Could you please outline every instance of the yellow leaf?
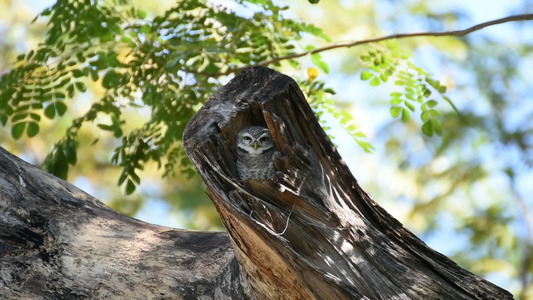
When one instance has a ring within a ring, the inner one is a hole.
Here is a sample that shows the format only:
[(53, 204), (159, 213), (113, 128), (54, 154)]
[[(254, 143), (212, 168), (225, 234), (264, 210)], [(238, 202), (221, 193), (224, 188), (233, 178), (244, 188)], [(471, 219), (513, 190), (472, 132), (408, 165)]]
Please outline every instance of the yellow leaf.
[(309, 81), (313, 81), (315, 79), (319, 76), (319, 73), (317, 69), (313, 67), (307, 69), (307, 73)]

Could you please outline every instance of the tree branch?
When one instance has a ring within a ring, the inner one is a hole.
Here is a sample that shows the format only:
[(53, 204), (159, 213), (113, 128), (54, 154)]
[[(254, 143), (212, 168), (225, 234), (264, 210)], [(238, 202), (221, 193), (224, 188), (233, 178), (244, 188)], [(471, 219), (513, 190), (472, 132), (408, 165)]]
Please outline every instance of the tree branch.
[(453, 36), (461, 37), (489, 26), (515, 21), (532, 20), (533, 18), (533, 14), (523, 14), (521, 15), (516, 15), (486, 22), (461, 30), (437, 32), (426, 32), (410, 33), (396, 34), (375, 38), (350, 42), (334, 44), (325, 47), (319, 48), (301, 53), (284, 56), (275, 58), (258, 63), (257, 65), (264, 66), (284, 60), (296, 58), (340, 48), (348, 48), (360, 45), (394, 39), (400, 39), (413, 37), (434, 36), (432, 37)]
[[(404, 33), (390, 35), (381, 37), (349, 42), (332, 44), (321, 48), (317, 48), (313, 50), (277, 57), (259, 62), (254, 66), (267, 66), (281, 61), (293, 59), (305, 56), (340, 48), (349, 48), (360, 45), (379, 42), (387, 40), (429, 36), (435, 37), (452, 36), (461, 37), (484, 28), (491, 26), (510, 22), (521, 21), (526, 21), (533, 20), (533, 14), (520, 14), (489, 21), (475, 25), (466, 29), (461, 30), (434, 32), (426, 32)], [(221, 76), (239, 72), (249, 66), (244, 66), (233, 69), (228, 69), (227, 71), (218, 73), (201, 73), (188, 70), (188, 72), (210, 76)]]

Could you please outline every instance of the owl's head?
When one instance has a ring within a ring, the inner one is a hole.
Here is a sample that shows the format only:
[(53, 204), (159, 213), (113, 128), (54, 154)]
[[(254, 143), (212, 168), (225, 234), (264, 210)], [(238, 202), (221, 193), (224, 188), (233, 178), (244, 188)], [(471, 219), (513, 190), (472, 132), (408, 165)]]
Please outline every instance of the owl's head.
[(270, 131), (266, 127), (256, 126), (253, 126), (242, 129), (237, 136), (236, 146), (240, 149), (244, 151), (253, 156), (257, 156), (270, 149), (274, 147), (274, 145)]

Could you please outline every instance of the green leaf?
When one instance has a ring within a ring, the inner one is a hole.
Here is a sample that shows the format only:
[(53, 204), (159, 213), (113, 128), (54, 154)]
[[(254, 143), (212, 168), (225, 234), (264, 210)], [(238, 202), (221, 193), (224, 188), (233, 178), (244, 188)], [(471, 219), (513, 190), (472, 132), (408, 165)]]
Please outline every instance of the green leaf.
[(311, 34), (321, 38), (328, 42), (331, 42), (331, 38), (325, 34), (324, 34), (323, 30), (311, 24), (301, 23), (300, 22), (301, 26), (300, 29), (305, 32), (307, 32)]
[(41, 120), (41, 116), (39, 114), (33, 113), (29, 113), (30, 118), (36, 121), (40, 121)]
[(90, 76), (91, 74), (91, 79), (94, 81), (98, 80), (99, 76), (98, 72), (95, 70), (91, 68), (89, 68)]
[(404, 102), (406, 107), (410, 109), (409, 110), (413, 111), (414, 113), (415, 109), (414, 105), (406, 101)]
[(140, 184), (140, 180), (141, 181), (139, 176), (133, 172), (132, 171), (129, 175), (131, 180), (133, 180), (136, 184)]
[(138, 18), (143, 19), (145, 19), (147, 16), (147, 12), (143, 10), (139, 9), (138, 8), (137, 13)]
[(354, 124), (350, 124), (349, 126), (345, 128), (347, 131), (352, 132), (356, 130), (357, 128)]
[(54, 104), (51, 104), (47, 106), (44, 111), (45, 116), (49, 118), (49, 119), (53, 119), (55, 116), (56, 112)]
[(398, 98), (392, 98), (390, 102), (391, 105), (398, 105), (402, 103), (403, 101), (402, 99)]
[(84, 83), (80, 82), (77, 82), (74, 84), (76, 88), (77, 89), (82, 92), (85, 92), (86, 91), (86, 87)]
[(423, 133), (427, 136), (433, 136), (434, 129), (433, 127), (433, 123), (429, 120), (423, 124), (422, 129)]
[(140, 33), (150, 33), (152, 29), (152, 27), (148, 24), (144, 24), (139, 30)]
[(54, 92), (54, 98), (62, 100), (64, 100), (66, 96), (64, 93), (60, 92), (56, 92), (55, 94)]
[(316, 53), (311, 55), (311, 61), (323, 72), (327, 74), (328, 72), (329, 74), (329, 67), (327, 63), (323, 61), (320, 54), (318, 53)]
[(78, 78), (84, 76), (83, 72), (80, 70), (78, 69), (74, 69), (76, 70), (72, 70), (72, 76), (76, 78)]
[(132, 180), (130, 179), (128, 179), (126, 183), (125, 190), (125, 194), (128, 195), (132, 194), (135, 191), (136, 187)]
[(74, 85), (72, 84), (66, 87), (69, 98), (73, 98), (75, 93)]
[(2, 126), (5, 126), (6, 125), (8, 120), (8, 116), (6, 114), (0, 113), (0, 124), (1, 122)]
[(38, 134), (39, 130), (39, 126), (38, 123), (33, 122), (29, 122), (28, 124), (27, 133), (28, 137), (33, 137)]
[(371, 59), (372, 58), (368, 55), (361, 55), (360, 57), (363, 62), (369, 62)]
[(375, 77), (371, 80), (370, 85), (376, 87), (374, 86), (379, 86), (381, 83), (381, 81), (379, 77)]
[(16, 114), (12, 117), (11, 122), (15, 122), (25, 119), (28, 115), (28, 113), (18, 113)]
[(334, 95), (336, 94), (336, 93), (333, 88), (328, 88), (324, 89), (324, 92), (327, 93)]
[(437, 107), (438, 102), (434, 100), (430, 100), (425, 103), (431, 108), (435, 107), (436, 105)]
[(120, 41), (126, 43), (131, 43), (133, 42), (131, 38), (127, 36), (121, 36), (121, 37)]
[(64, 116), (62, 115), (66, 112), (67, 108), (66, 104), (61, 101), (56, 101), (54, 104), (56, 111), (59, 117), (60, 116)]
[(101, 44), (102, 43), (103, 43), (111, 41), (114, 39), (114, 33), (112, 31), (108, 31), (100, 37)]
[(395, 118), (399, 116), (402, 110), (402, 107), (396, 106), (394, 106), (390, 108), (390, 112), (392, 117)]
[(127, 174), (126, 172), (122, 172), (122, 173), (118, 180), (118, 185), (121, 185), (127, 178)]
[(425, 112), (422, 112), (421, 116), (421, 120), (424, 122), (425, 122), (431, 118), (431, 114), (427, 111), (423, 111)]
[(113, 131), (113, 126), (111, 125), (101, 124), (97, 124), (97, 127), (103, 130), (108, 131)]
[(368, 71), (362, 71), (361, 74), (361, 80), (365, 81), (370, 79), (375, 76), (374, 75), (374, 74)]
[(373, 149), (375, 149), (371, 144), (365, 141), (356, 140), (356, 141), (361, 148), (363, 148), (364, 151), (368, 153), (371, 153)]
[(107, 89), (110, 89), (115, 87), (118, 86), (118, 81), (119, 77), (117, 73), (113, 70), (109, 70), (104, 76), (102, 80), (102, 86)]
[(402, 110), (402, 121), (404, 122), (408, 122), (410, 119), (410, 114), (408, 109), (404, 108)]
[(441, 114), (440, 112), (434, 109), (431, 109), (429, 110), (428, 111), (431, 116), (440, 116)]
[(410, 93), (406, 93), (405, 96), (406, 98), (413, 101), (415, 100), (414, 95)]
[(11, 134), (14, 139), (19, 139), (22, 135), (24, 131), (26, 124), (26, 122), (21, 122), (14, 125), (11, 130)]
[(440, 123), (437, 119), (434, 118), (429, 121), (431, 122), (435, 132), (439, 135), (442, 135), (442, 127)]

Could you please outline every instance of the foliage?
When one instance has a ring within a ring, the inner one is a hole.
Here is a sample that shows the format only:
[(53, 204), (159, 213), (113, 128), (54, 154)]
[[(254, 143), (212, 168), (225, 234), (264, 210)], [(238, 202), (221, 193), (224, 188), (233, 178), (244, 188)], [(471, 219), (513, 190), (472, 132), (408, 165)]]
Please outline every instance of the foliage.
[[(68, 100), (86, 91), (87, 80), (98, 81), (106, 91), (104, 96), (93, 104), (87, 113), (73, 122), (64, 138), (57, 142), (43, 165), (45, 169), (62, 178), (66, 178), (69, 166), (76, 163), (79, 130), (85, 123), (95, 122), (100, 130), (112, 133), (121, 143), (114, 151), (111, 161), (123, 168), (118, 183), (125, 186), (125, 193), (130, 195), (141, 180), (138, 173), (149, 160), (165, 166), (165, 175), (173, 174), (175, 167), (188, 174), (194, 173), (181, 147), (181, 140), (185, 125), (197, 107), (220, 87), (220, 79), (245, 67), (271, 60), (273, 66), (281, 66), (275, 59), (296, 53), (301, 48), (297, 42), (305, 33), (330, 41), (320, 29), (312, 25), (284, 18), (281, 12), (288, 8), (276, 6), (272, 1), (240, 1), (241, 9), (246, 9), (247, 5), (259, 5), (263, 9), (254, 11), (252, 17), (244, 17), (224, 7), (211, 5), (199, 0), (181, 2), (161, 15), (149, 20), (145, 11), (128, 6), (105, 6), (94, 0), (75, 2), (61, 0), (40, 15), (49, 18), (49, 29), (46, 40), (39, 48), (17, 58), (16, 66), (0, 80), (0, 120), (3, 126), (10, 124), (12, 137), (19, 140), (25, 132), (29, 138), (38, 134), (41, 116), (51, 119), (62, 117), (67, 110)], [(401, 113), (403, 122), (409, 121), (409, 109), (414, 112), (414, 106), (408, 101), (418, 101), (421, 105), (422, 130), (427, 135), (442, 133), (434, 100), (421, 102), (431, 94), (428, 85), (442, 93), (444, 88), (421, 69), (407, 62), (408, 69), (398, 71), (396, 85), (405, 85), (404, 100), (398, 92), (393, 93), (391, 113), (394, 118)], [(372, 71), (362, 71), (361, 78), (376, 86), (386, 81), (407, 58), (395, 42), (387, 42), (376, 46), (361, 58)], [(330, 89), (324, 89), (324, 84), (317, 81), (301, 82), (318, 114), (329, 112), (366, 152), (370, 152), (372, 145), (362, 139), (366, 137), (353, 123), (349, 113), (337, 109), (325, 95), (335, 93)], [(150, 119), (130, 132), (124, 132), (125, 119), (122, 111), (125, 106), (151, 109)], [(329, 73), (329, 66), (317, 52), (310, 56), (312, 63), (325, 73)], [(107, 115), (110, 123), (102, 123), (102, 115)], [(291, 66), (299, 68), (298, 62), (291, 60)], [(310, 45), (305, 50), (312, 50), (317, 47)]]
[[(12, 137), (19, 140), (25, 132), (29, 138), (38, 134), (41, 115), (51, 119), (62, 117), (68, 108), (68, 100), (86, 91), (86, 80), (99, 81), (106, 92), (102, 98), (95, 102), (87, 113), (73, 122), (64, 138), (57, 143), (42, 167), (65, 179), (69, 164), (75, 164), (79, 130), (86, 122), (97, 122), (99, 130), (108, 131), (121, 141), (112, 158), (112, 162), (123, 168), (118, 184), (125, 184), (126, 195), (132, 193), (141, 180), (137, 173), (150, 159), (165, 167), (165, 174), (173, 174), (176, 163), (183, 172), (191, 173), (193, 169), (182, 151), (181, 140), (185, 125), (197, 107), (220, 87), (220, 78), (226, 74), (231, 74), (245, 66), (292, 53), (297, 49), (295, 43), (304, 32), (328, 40), (321, 30), (309, 24), (286, 19), (279, 13), (287, 7), (278, 7), (270, 1), (240, 1), (243, 9), (250, 3), (261, 6), (263, 10), (254, 12), (251, 18), (244, 17), (224, 7), (211, 5), (201, 1), (183, 1), (160, 16), (147, 20), (147, 12), (128, 6), (104, 6), (93, 0), (80, 2), (61, 0), (40, 15), (49, 18), (50, 25), (46, 40), (37, 50), (19, 56), (13, 69), (2, 77), (0, 84), (0, 120), (4, 126), (10, 123)], [(151, 118), (131, 132), (124, 132), (124, 106), (137, 107), (150, 107)], [(102, 114), (109, 116), (110, 123), (100, 123)]]
[[(327, 126), (322, 117), (325, 112), (329, 114), (339, 121), (339, 125), (345, 130), (364, 151), (370, 153), (374, 148), (369, 142), (365, 141), (366, 135), (361, 131), (357, 127), (352, 116), (345, 110), (339, 109), (334, 102), (329, 96), (335, 94), (335, 91), (331, 88), (326, 88), (324, 82), (314, 80), (318, 75), (318, 71), (313, 67), (308, 70), (308, 79), (306, 80), (299, 81), (299, 84), (304, 92), (319, 121), (323, 125), (324, 130), (329, 131), (330, 128)], [(334, 140), (334, 137), (330, 135), (330, 139)]]
[(431, 136), (435, 133), (442, 135), (442, 126), (438, 118), (441, 114), (435, 107), (439, 103), (435, 100), (429, 99), (433, 90), (439, 93), (440, 97), (448, 102), (454, 107), (449, 98), (443, 94), (446, 92), (446, 87), (442, 85), (436, 80), (430, 77), (428, 73), (408, 60), (410, 55), (404, 50), (401, 50), (397, 42), (392, 40), (381, 42), (368, 52), (359, 57), (368, 66), (370, 70), (365, 70), (361, 72), (361, 80), (369, 81), (371, 86), (375, 87), (387, 82), (390, 77), (396, 77), (395, 85), (403, 88), (403, 91), (395, 91), (390, 94), (392, 98), (390, 101), (391, 106), (390, 111), (392, 117), (396, 118), (400, 116), (403, 122), (407, 122), (411, 119), (410, 112), (415, 112), (415, 108), (414, 104), (419, 104), (421, 111), (420, 117), (423, 123), (422, 131), (426, 136)]
[[(391, 28), (396, 32), (412, 32), (412, 20), (434, 30), (449, 30), (448, 24), (471, 24), (462, 11), (435, 9), (429, 1), (415, 1), (409, 3), (371, 1), (351, 8), (345, 3), (322, 1), (317, 5), (293, 5), (289, 8), (268, 0), (238, 1), (232, 9), (197, 0), (181, 1), (160, 15), (141, 10), (122, 1), (73, 1), (61, 0), (41, 14), (40, 19), (49, 22), (46, 38), (36, 49), (20, 56), (0, 81), (0, 123), (10, 130), (13, 144), (50, 138), (47, 124), (68, 124), (64, 135), (49, 153), (42, 167), (65, 179), (71, 164), (80, 167), (94, 148), (82, 147), (92, 143), (101, 148), (112, 148), (95, 168), (106, 167), (105, 173), (119, 179), (126, 193), (131, 193), (156, 162), (165, 176), (195, 173), (183, 150), (181, 137), (187, 120), (214, 91), (243, 68), (250, 65), (267, 65), (289, 74), (308, 74), (297, 79), (319, 119), (335, 118), (361, 148), (374, 154), (343, 155), (347, 161), (355, 158), (356, 172), (364, 172), (365, 186), (376, 199), (404, 223), (426, 239), (453, 230), (460, 245), (445, 253), (465, 267), (481, 275), (497, 272), (514, 284), (518, 297), (525, 299), (532, 294), (533, 247), (523, 231), (524, 220), (531, 216), (530, 201), (518, 206), (518, 182), (532, 172), (531, 135), (530, 75), (522, 70), (530, 65), (533, 49), (525, 37), (514, 44), (505, 44), (503, 37), (473, 38), (420, 38), (376, 43), (340, 52), (322, 51), (297, 58), (289, 56), (330, 45), (331, 39), (361, 38), (351, 30), (364, 28), (366, 36), (380, 35)], [(199, 205), (208, 205), (208, 199), (198, 200), (203, 193), (198, 177), (188, 182), (163, 184), (164, 195), (154, 197), (173, 204), (180, 203), (180, 210), (191, 211)], [(393, 117), (375, 128), (377, 133), (363, 132), (340, 100), (353, 101), (356, 95), (361, 110), (374, 104)], [(329, 74), (365, 81), (365, 89), (346, 97)], [(133, 215), (142, 204), (138, 198), (125, 204), (122, 198), (110, 204)], [(69, 116), (80, 102), (91, 102), (88, 110), (70, 122)], [(418, 60), (421, 48), (432, 48), (432, 63), (428, 65)], [(313, 16), (314, 25), (288, 18), (286, 12)], [(109, 171), (109, 157), (121, 168), (120, 175)], [(385, 5), (393, 6), (403, 13), (383, 14)], [(409, 203), (404, 215), (393, 208)], [(316, 18), (319, 9), (332, 18)], [(154, 198), (141, 190), (135, 197)], [(131, 110), (139, 112), (147, 118), (132, 117)], [(89, 93), (97, 84), (103, 93)], [(436, 79), (447, 75), (446, 86)], [(364, 164), (379, 160), (379, 166)], [(390, 210), (386, 199), (394, 199)], [(94, 100), (79, 96), (96, 95)], [(85, 135), (83, 129), (96, 131)]]

